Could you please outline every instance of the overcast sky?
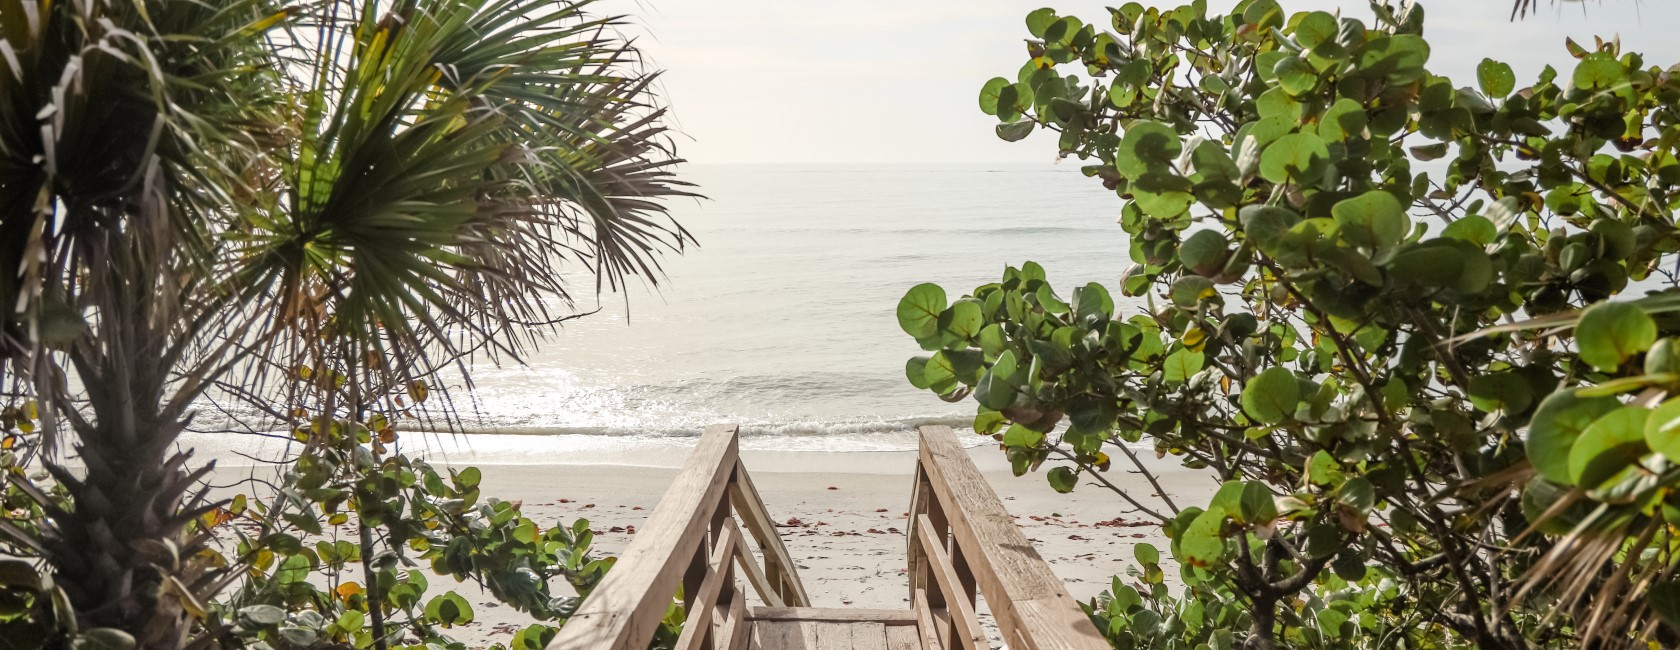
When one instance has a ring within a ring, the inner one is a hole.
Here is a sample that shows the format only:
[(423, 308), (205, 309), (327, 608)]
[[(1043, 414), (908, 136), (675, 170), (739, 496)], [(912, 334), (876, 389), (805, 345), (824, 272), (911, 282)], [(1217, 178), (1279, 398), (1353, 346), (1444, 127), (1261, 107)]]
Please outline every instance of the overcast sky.
[[(662, 83), (680, 131), (679, 154), (698, 163), (827, 163), (1048, 162), (1054, 159), (1054, 141), (1044, 137), (1008, 144), (991, 134), (995, 119), (980, 112), (976, 102), (980, 85), (993, 76), (1012, 77), (1026, 59), (1024, 14), (1046, 4), (1092, 23), (1109, 24), (1105, 8), (1120, 0), (857, 0), (819, 3), (800, 0), (607, 0), (607, 11), (630, 13), (635, 24), (627, 30), (665, 73)], [(1548, 63), (1566, 72), (1572, 66), (1563, 44), (1567, 35), (1590, 46), (1592, 35), (1620, 36), (1626, 50), (1644, 52), (1648, 65), (1680, 63), (1680, 0), (1614, 0), (1558, 3), (1519, 23), (1509, 23), (1510, 0), (1426, 0), (1426, 35), (1432, 46), (1431, 69), (1473, 86), (1475, 64), (1489, 56), (1513, 64), (1522, 88)], [(1345, 15), (1372, 22), (1365, 0), (1280, 0), (1287, 12), (1342, 8)], [(1237, 0), (1209, 0), (1210, 11), (1225, 13)], [(1181, 1), (1154, 3), (1165, 8)]]

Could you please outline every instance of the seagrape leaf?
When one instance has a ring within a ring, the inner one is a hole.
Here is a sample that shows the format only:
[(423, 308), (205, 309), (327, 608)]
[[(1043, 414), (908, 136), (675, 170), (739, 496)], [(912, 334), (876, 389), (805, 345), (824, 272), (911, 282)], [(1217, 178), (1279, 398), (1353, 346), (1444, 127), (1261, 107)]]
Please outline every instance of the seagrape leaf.
[(1263, 249), (1287, 232), (1301, 220), (1299, 216), (1287, 208), (1259, 205), (1252, 205), (1243, 207), (1239, 214), (1239, 221), (1248, 239)]
[(938, 317), (946, 309), (946, 294), (942, 288), (933, 283), (924, 283), (912, 287), (900, 301), (897, 308), (897, 317), (902, 329), (911, 336), (918, 339), (930, 337), (938, 332)]
[(1013, 350), (1006, 350), (997, 359), (992, 366), (982, 377), (975, 390), (975, 398), (981, 405), (993, 410), (1001, 410), (1013, 406), (1020, 383), (1016, 376), (1019, 372), (1019, 367)]
[(982, 111), (989, 115), (997, 115), (1001, 91), (1012, 83), (1002, 77), (997, 77), (988, 81), (981, 90), (979, 96), (979, 105)]
[(1077, 486), (1077, 472), (1071, 468), (1065, 467), (1054, 467), (1046, 475), (1049, 483), (1054, 490), (1059, 493), (1069, 493)]
[(1006, 447), (1029, 448), (1038, 446), (1046, 437), (1044, 433), (1032, 430), (1019, 424), (1012, 424), (1005, 432), (1002, 442)]
[(936, 321), (938, 330), (959, 342), (966, 343), (977, 335), (984, 323), (981, 303), (971, 299), (960, 300), (941, 312)]
[(1184, 561), (1193, 566), (1208, 567), (1222, 562), (1225, 548), (1223, 530), (1226, 513), (1222, 508), (1213, 508), (1198, 514), (1186, 529), (1178, 545)]
[(1353, 137), (1362, 137), (1369, 119), (1363, 107), (1356, 101), (1341, 97), (1321, 116), (1317, 132), (1326, 142), (1341, 142)]
[(1228, 243), (1224, 235), (1217, 231), (1209, 229), (1204, 229), (1191, 234), (1178, 248), (1178, 256), (1181, 263), (1196, 274), (1206, 276), (1213, 275), (1221, 269), (1228, 254)]
[(1485, 412), (1500, 410), (1511, 414), (1520, 413), (1525, 410), (1532, 404), (1533, 394), (1528, 382), (1522, 377), (1514, 372), (1508, 371), (1479, 376), (1472, 379), (1468, 388), (1470, 399), (1475, 407)]
[(1093, 282), (1078, 290), (1076, 296), (1077, 313), (1082, 317), (1096, 316), (1100, 320), (1106, 321), (1111, 317), (1114, 309), (1114, 303), (1108, 291), (1100, 284)]
[(1167, 357), (1163, 364), (1163, 375), (1166, 380), (1172, 382), (1180, 382), (1187, 381), (1194, 375), (1202, 370), (1205, 364), (1205, 357), (1203, 353), (1187, 349), (1178, 350)]
[(1612, 372), (1630, 358), (1650, 348), (1657, 338), (1657, 328), (1654, 320), (1637, 305), (1618, 302), (1601, 302), (1584, 311), (1576, 328), (1577, 345), (1582, 359), (1601, 371)]
[(1531, 463), (1541, 475), (1556, 483), (1574, 486), (1569, 459), (1571, 450), (1588, 426), (1604, 415), (1620, 407), (1621, 403), (1613, 397), (1580, 397), (1572, 390), (1555, 392), (1543, 400), (1532, 416), (1525, 450)]
[(1262, 177), (1274, 183), (1285, 183), (1310, 184), (1317, 183), (1329, 161), (1329, 153), (1324, 141), (1318, 135), (1307, 133), (1293, 133), (1279, 138), (1268, 146), (1261, 154), (1260, 171)]
[(1058, 18), (1054, 10), (1050, 8), (1040, 8), (1029, 13), (1026, 18), (1026, 25), (1029, 32), (1036, 38), (1043, 38), (1049, 26), (1057, 22)]
[(1596, 488), (1634, 464), (1649, 450), (1645, 443), (1644, 433), (1651, 411), (1642, 407), (1623, 406), (1601, 417), (1586, 428), (1571, 448), (1568, 458), (1570, 476), (1574, 484), (1587, 489)]
[(1293, 34), (1297, 42), (1304, 48), (1311, 50), (1325, 43), (1333, 43), (1339, 30), (1339, 26), (1333, 14), (1321, 11), (1315, 11), (1304, 15), (1296, 25)]
[(1400, 242), (1405, 234), (1408, 223), (1405, 209), (1394, 195), (1386, 191), (1374, 190), (1358, 196), (1338, 202), (1332, 208), (1332, 213), (1340, 228), (1343, 238), (1356, 246), (1364, 247), (1378, 253), (1388, 250)]
[(1680, 398), (1670, 399), (1651, 411), (1643, 433), (1647, 446), (1671, 460), (1680, 460)]
[(1139, 178), (1151, 171), (1167, 171), (1182, 151), (1182, 143), (1176, 131), (1162, 123), (1150, 121), (1137, 121), (1127, 126), (1116, 155), (1115, 167), (1128, 178)]
[(1515, 82), (1515, 75), (1510, 65), (1485, 57), (1477, 67), (1477, 74), (1478, 82), (1483, 92), (1491, 98), (1503, 98), (1510, 94), (1514, 88)]
[(1574, 72), (1573, 81), (1576, 88), (1587, 90), (1609, 88), (1623, 81), (1626, 77), (1621, 63), (1609, 54), (1604, 52), (1594, 52), (1581, 59)]
[(1249, 381), (1242, 391), (1241, 400), (1244, 411), (1260, 422), (1267, 424), (1276, 424), (1283, 421), (1294, 413), (1300, 398), (1299, 385), (1293, 373), (1285, 368), (1272, 366)]

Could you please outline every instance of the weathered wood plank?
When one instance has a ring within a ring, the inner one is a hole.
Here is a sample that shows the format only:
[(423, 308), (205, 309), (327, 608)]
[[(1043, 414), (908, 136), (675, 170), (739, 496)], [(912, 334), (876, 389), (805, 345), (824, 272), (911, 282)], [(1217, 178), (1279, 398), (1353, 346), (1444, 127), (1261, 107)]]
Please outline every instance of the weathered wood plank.
[(723, 528), (707, 563), (707, 572), (699, 588), (694, 595), (680, 635), (673, 647), (679, 650), (695, 650), (701, 647), (712, 629), (711, 620), (721, 592), (732, 577), (729, 564), (733, 560), (735, 546), (741, 543), (741, 533), (731, 520)]
[(780, 587), (777, 591), (785, 605), (800, 607), (809, 606), (810, 602), (804, 586), (798, 576), (794, 564), (745, 467), (736, 459), (735, 480), (730, 491), (731, 501), (764, 556), (765, 572), (772, 583)]
[(921, 648), (921, 644), (918, 634), (918, 628), (912, 625), (908, 626), (902, 625), (890, 625), (885, 627), (886, 644), (887, 650), (917, 650)]
[(981, 592), (1008, 638), (1021, 638), (1026, 649), (1104, 650), (1109, 647), (1015, 523), (996, 494), (958, 443), (949, 426), (921, 426), (920, 464), (925, 470), (932, 490)]
[(956, 641), (969, 650), (989, 648), (984, 630), (980, 627), (977, 614), (972, 604), (962, 593), (963, 586), (952, 565), (951, 560), (934, 536), (932, 523), (925, 514), (919, 516), (918, 537), (924, 553), (928, 570), (945, 596), (946, 606), (957, 626)]
[(732, 424), (708, 427), (668, 490), (611, 570), (547, 647), (551, 650), (599, 649), (644, 650), (671, 600), (688, 564), (706, 535), (714, 507), (722, 501), (728, 478), (738, 465), (736, 429)]
[(720, 650), (740, 650), (746, 647), (750, 633), (745, 603), (746, 595), (738, 589), (733, 591), (727, 607), (714, 611), (715, 649)]
[(772, 606), (781, 607), (785, 605), (781, 592), (767, 577), (748, 546), (744, 543), (737, 546), (736, 557), (740, 566), (745, 570), (748, 582), (754, 589), (762, 601)]
[(944, 646), (941, 639), (941, 623), (936, 619), (927, 598), (927, 591), (925, 587), (917, 587), (914, 591), (912, 597), (913, 610), (917, 617), (917, 626), (920, 645), (923, 650), (941, 650)]
[(909, 609), (826, 608), (751, 607), (749, 615), (749, 619), (765, 621), (779, 621), (800, 620), (830, 622), (876, 622), (888, 625), (915, 625), (915, 612)]
[(753, 642), (749, 647), (753, 650), (814, 650), (815, 629), (810, 629), (815, 623), (804, 621), (763, 621), (753, 623)]

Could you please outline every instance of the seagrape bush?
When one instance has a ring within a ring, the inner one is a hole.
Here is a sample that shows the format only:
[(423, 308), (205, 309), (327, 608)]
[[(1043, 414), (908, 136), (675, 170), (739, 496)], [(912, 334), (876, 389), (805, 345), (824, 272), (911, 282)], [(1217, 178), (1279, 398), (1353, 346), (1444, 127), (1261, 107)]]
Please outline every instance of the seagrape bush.
[[(1286, 12), (1275, 0), (1244, 0), (1227, 16), (1210, 15), (1203, 1), (1165, 10), (1127, 2), (1092, 24), (1045, 8), (1027, 14), (1027, 61), (1016, 73), (985, 82), (978, 99), (1005, 141), (1047, 131), (1092, 180), (1112, 190), (1134, 264), (1116, 284), (1054, 289), (1044, 268), (1029, 262), (953, 300), (936, 284), (912, 287), (897, 308), (900, 324), (928, 353), (908, 361), (908, 381), (952, 401), (973, 399), (976, 431), (996, 438), (1018, 474), (1041, 470), (1059, 492), (1090, 482), (1111, 489), (1126, 508), (1157, 518), (1170, 538), (1171, 563), (1150, 545), (1136, 547), (1137, 566), (1087, 607), (1116, 647), (1249, 648), (1673, 647), (1680, 642), (1680, 470), (1668, 459), (1680, 457), (1680, 298), (1673, 275), (1680, 243), (1674, 216), (1680, 189), (1680, 69), (1652, 65), (1614, 42), (1566, 43), (1574, 69), (1547, 68), (1522, 86), (1507, 63), (1483, 59), (1467, 84), (1432, 73), (1422, 7), (1373, 3), (1365, 16)], [(1206, 504), (1175, 504), (1131, 446), (1140, 443), (1225, 482)], [(1152, 485), (1141, 492), (1109, 479), (1113, 454)], [(1177, 566), (1183, 589), (1165, 586), (1169, 566)]]

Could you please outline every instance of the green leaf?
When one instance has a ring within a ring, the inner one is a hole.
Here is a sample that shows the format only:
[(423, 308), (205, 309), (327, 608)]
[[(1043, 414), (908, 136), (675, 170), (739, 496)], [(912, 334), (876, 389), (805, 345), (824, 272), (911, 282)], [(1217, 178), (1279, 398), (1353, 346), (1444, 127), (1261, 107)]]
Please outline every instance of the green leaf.
[(1483, 92), (1491, 98), (1503, 98), (1507, 96), (1515, 89), (1515, 75), (1510, 65), (1486, 57), (1477, 67), (1477, 74), (1478, 82)]
[(1300, 218), (1295, 212), (1281, 207), (1257, 205), (1243, 207), (1239, 212), (1239, 219), (1246, 237), (1264, 250), (1277, 241), (1295, 225), (1300, 222)]
[(1647, 446), (1654, 451), (1662, 454), (1671, 461), (1680, 460), (1680, 398), (1668, 400), (1653, 410), (1646, 423), (1644, 435)]
[(1304, 15), (1296, 25), (1293, 34), (1297, 42), (1304, 48), (1310, 50), (1326, 43), (1333, 43), (1340, 28), (1334, 15), (1321, 11), (1314, 11)]
[(1278, 139), (1265, 148), (1261, 156), (1260, 173), (1263, 178), (1274, 183), (1294, 183), (1304, 185), (1316, 185), (1320, 180), (1329, 161), (1329, 152), (1323, 139), (1312, 133), (1292, 133)]
[(1593, 305), (1584, 311), (1575, 329), (1580, 358), (1604, 373), (1614, 371), (1630, 358), (1650, 348), (1657, 338), (1657, 324), (1639, 306), (1622, 302), (1604, 302)]
[(1204, 367), (1205, 359), (1203, 353), (1185, 349), (1180, 349), (1168, 356), (1163, 365), (1163, 374), (1166, 381), (1173, 382), (1182, 382), (1187, 381)]
[(981, 405), (993, 410), (1001, 410), (1014, 405), (1020, 383), (1016, 376), (1019, 370), (1013, 350), (1005, 350), (982, 377), (975, 390), (975, 398)]
[(1226, 512), (1220, 508), (1213, 508), (1197, 515), (1186, 529), (1179, 543), (1179, 549), (1186, 564), (1204, 568), (1220, 564), (1223, 559), (1225, 548), (1225, 536), (1223, 531)]
[(1287, 56), (1278, 60), (1273, 71), (1277, 77), (1279, 86), (1291, 95), (1298, 96), (1304, 95), (1314, 89), (1318, 82), (1318, 74), (1307, 62), (1296, 56)]
[(1032, 430), (1020, 424), (1012, 424), (1005, 432), (1002, 442), (1004, 446), (1015, 448), (1037, 448), (1046, 438), (1044, 433)]
[(1347, 505), (1363, 516), (1369, 514), (1375, 503), (1375, 496), (1374, 487), (1370, 480), (1362, 476), (1356, 476), (1341, 484), (1337, 489), (1337, 501)]
[(279, 607), (265, 604), (259, 604), (240, 608), (237, 613), (242, 625), (246, 627), (257, 628), (270, 627), (286, 621), (286, 611)]
[(1140, 120), (1131, 124), (1126, 130), (1116, 154), (1115, 167), (1127, 178), (1140, 178), (1148, 172), (1168, 169), (1182, 151), (1182, 143), (1176, 131), (1169, 126), (1158, 122)]
[(1539, 473), (1555, 483), (1573, 485), (1569, 459), (1571, 450), (1586, 428), (1602, 416), (1620, 407), (1620, 402), (1612, 397), (1581, 397), (1571, 390), (1555, 392), (1543, 400), (1532, 416), (1525, 447), (1528, 458)]
[(1048, 27), (1058, 21), (1056, 13), (1052, 8), (1040, 8), (1029, 13), (1026, 18), (1026, 25), (1029, 32), (1036, 38), (1044, 38)]
[(1625, 73), (1620, 62), (1606, 52), (1594, 52), (1581, 59), (1574, 72), (1573, 81), (1575, 88), (1586, 90), (1603, 89), (1610, 88), (1624, 81)]
[(1508, 414), (1515, 414), (1523, 412), (1532, 404), (1533, 392), (1526, 379), (1514, 372), (1508, 371), (1479, 376), (1472, 379), (1468, 388), (1470, 400), (1475, 407), (1485, 412), (1503, 411)]
[(1155, 546), (1147, 543), (1139, 543), (1134, 545), (1134, 556), (1140, 564), (1148, 565), (1159, 564), (1161, 559), (1160, 552)]
[(480, 470), (476, 467), (466, 467), (455, 473), (454, 481), (458, 488), (463, 491), (470, 490), (480, 484), (482, 475)]
[(897, 308), (897, 316), (901, 328), (912, 337), (919, 339), (930, 337), (938, 332), (938, 315), (945, 310), (947, 304), (945, 291), (936, 284), (924, 283), (912, 287), (900, 301)]
[(1004, 141), (1015, 142), (1022, 140), (1032, 133), (1036, 124), (1029, 120), (1019, 120), (997, 125), (995, 129), (996, 135)]
[(1244, 411), (1259, 422), (1267, 424), (1278, 424), (1293, 415), (1300, 398), (1299, 385), (1293, 373), (1285, 368), (1275, 366), (1264, 371), (1250, 380), (1242, 391), (1241, 400)]
[(1314, 454), (1308, 461), (1307, 472), (1309, 481), (1315, 485), (1332, 486), (1337, 485), (1346, 480), (1346, 474), (1340, 463), (1333, 458), (1329, 453), (1321, 449)]
[(1680, 582), (1672, 581), (1665, 581), (1651, 586), (1646, 593), (1647, 604), (1654, 613), (1673, 631), (1680, 631)]
[(1409, 222), (1404, 208), (1393, 194), (1384, 191), (1374, 190), (1356, 197), (1337, 202), (1332, 208), (1332, 214), (1339, 225), (1342, 237), (1350, 243), (1378, 253), (1388, 250), (1399, 243), (1405, 234)]
[(1010, 81), (1001, 77), (991, 77), (991, 81), (986, 82), (986, 86), (979, 87), (979, 109), (990, 116), (998, 115), (998, 98), (1005, 87), (1010, 87)]
[(1498, 230), (1494, 223), (1482, 215), (1467, 215), (1450, 223), (1442, 232), (1442, 236), (1462, 240), (1480, 246), (1486, 246), (1494, 242), (1498, 235)]
[(1088, 284), (1076, 292), (1077, 313), (1081, 318), (1094, 317), (1101, 321), (1107, 321), (1112, 317), (1114, 309), (1114, 303), (1109, 293), (1101, 284), (1093, 282)]
[(1361, 137), (1369, 122), (1369, 118), (1360, 104), (1352, 99), (1340, 98), (1321, 116), (1317, 132), (1326, 142), (1342, 142), (1351, 137)]
[(1242, 522), (1257, 525), (1264, 525), (1270, 523), (1278, 517), (1275, 498), (1271, 490), (1262, 481), (1248, 481), (1243, 484), (1238, 513)]
[(1214, 284), (1209, 278), (1195, 275), (1180, 276), (1173, 284), (1170, 291), (1170, 297), (1174, 304), (1184, 309), (1195, 309), (1202, 301), (1218, 295)]
[(964, 345), (976, 337), (984, 324), (984, 319), (980, 303), (971, 299), (964, 299), (953, 304), (939, 315), (937, 323), (938, 330)]
[(1180, 261), (1186, 268), (1199, 275), (1210, 276), (1219, 272), (1229, 254), (1227, 240), (1219, 231), (1204, 229), (1191, 234), (1179, 247), (1177, 253)]
[(926, 378), (925, 370), (931, 358), (926, 356), (917, 356), (912, 358), (907, 361), (905, 370), (906, 376), (912, 386), (918, 389), (928, 389), (930, 385)]
[(1065, 467), (1054, 467), (1047, 474), (1048, 481), (1054, 490), (1059, 493), (1069, 493), (1077, 486), (1077, 472), (1071, 468)]
[(1645, 443), (1645, 430), (1651, 410), (1633, 406), (1623, 406), (1597, 419), (1586, 428), (1571, 448), (1568, 457), (1569, 473), (1573, 484), (1588, 489), (1596, 488), (1635, 464), (1649, 449)]

